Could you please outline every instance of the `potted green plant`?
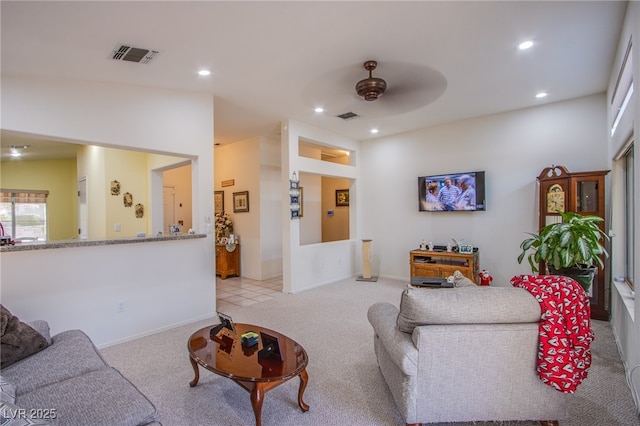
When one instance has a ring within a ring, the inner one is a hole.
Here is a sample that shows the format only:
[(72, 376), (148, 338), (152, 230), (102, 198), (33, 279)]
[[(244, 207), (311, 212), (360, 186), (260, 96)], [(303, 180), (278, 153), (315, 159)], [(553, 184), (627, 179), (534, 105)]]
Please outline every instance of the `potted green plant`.
[(537, 274), (539, 270), (537, 265), (541, 263), (546, 264), (551, 274), (568, 276), (579, 282), (588, 293), (593, 282), (598, 264), (602, 269), (604, 265), (602, 257), (609, 257), (603, 243), (609, 237), (599, 228), (599, 223), (604, 220), (600, 217), (569, 212), (560, 212), (563, 222), (550, 224), (543, 227), (537, 235), (530, 233), (531, 237), (524, 240), (519, 247), (523, 250), (518, 257), (519, 264), (523, 261), (526, 255), (533, 272)]

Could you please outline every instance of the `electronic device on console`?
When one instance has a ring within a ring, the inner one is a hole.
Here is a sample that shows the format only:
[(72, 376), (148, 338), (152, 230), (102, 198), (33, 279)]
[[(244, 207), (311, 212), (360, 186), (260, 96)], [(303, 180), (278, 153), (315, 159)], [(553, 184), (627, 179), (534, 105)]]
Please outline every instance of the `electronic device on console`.
[(411, 285), (415, 287), (420, 287), (443, 288), (450, 288), (454, 287), (453, 282), (448, 282), (447, 278), (431, 277), (424, 277), (416, 276), (411, 278)]

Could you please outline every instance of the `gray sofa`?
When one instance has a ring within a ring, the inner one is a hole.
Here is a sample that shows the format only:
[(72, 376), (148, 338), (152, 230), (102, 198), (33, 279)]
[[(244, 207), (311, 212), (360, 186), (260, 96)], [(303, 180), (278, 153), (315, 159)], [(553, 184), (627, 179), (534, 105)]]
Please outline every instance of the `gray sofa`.
[(536, 372), (539, 335), (540, 306), (534, 297), (524, 289), (509, 287), (477, 287), (472, 284), (461, 288), (427, 289), (409, 288), (402, 293), (400, 309), (389, 303), (376, 303), (369, 308), (368, 317), (374, 331), (374, 347), (381, 372), (407, 424), (434, 423), (439, 422), (533, 420), (545, 425), (554, 424), (567, 417), (568, 396), (543, 383)]
[[(79, 330), (71, 330), (60, 333), (49, 339), (49, 325), (43, 321), (27, 323), (41, 334), (51, 343), (48, 347), (3, 369), (1, 373), (3, 385), (3, 417), (16, 419), (29, 414), (37, 424), (93, 426), (117, 426), (160, 425), (158, 412), (153, 404), (130, 382), (116, 370), (107, 364), (87, 335)], [(6, 401), (12, 392), (14, 396), (14, 402)], [(23, 411), (15, 411), (16, 407), (27, 410)]]

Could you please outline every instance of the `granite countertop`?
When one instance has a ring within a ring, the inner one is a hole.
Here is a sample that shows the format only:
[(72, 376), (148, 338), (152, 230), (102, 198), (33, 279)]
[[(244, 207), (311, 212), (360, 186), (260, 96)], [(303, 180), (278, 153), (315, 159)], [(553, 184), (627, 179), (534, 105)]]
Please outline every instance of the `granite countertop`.
[(60, 248), (79, 247), (98, 246), (124, 244), (130, 244), (150, 242), (184, 240), (191, 239), (206, 238), (208, 234), (180, 234), (178, 235), (150, 236), (113, 239), (91, 240), (71, 240), (49, 241), (20, 242), (13, 245), (0, 246), (0, 252), (28, 251), (32, 250), (53, 249)]

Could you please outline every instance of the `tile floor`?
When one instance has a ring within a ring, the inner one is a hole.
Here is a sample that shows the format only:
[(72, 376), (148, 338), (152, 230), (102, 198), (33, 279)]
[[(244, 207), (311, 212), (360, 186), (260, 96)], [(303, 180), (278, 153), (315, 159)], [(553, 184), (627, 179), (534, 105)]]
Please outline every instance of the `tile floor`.
[(229, 277), (223, 281), (220, 277), (216, 277), (216, 288), (217, 310), (224, 312), (225, 307), (230, 305), (243, 306), (247, 306), (272, 299), (282, 293), (282, 277), (261, 281), (239, 277)]

